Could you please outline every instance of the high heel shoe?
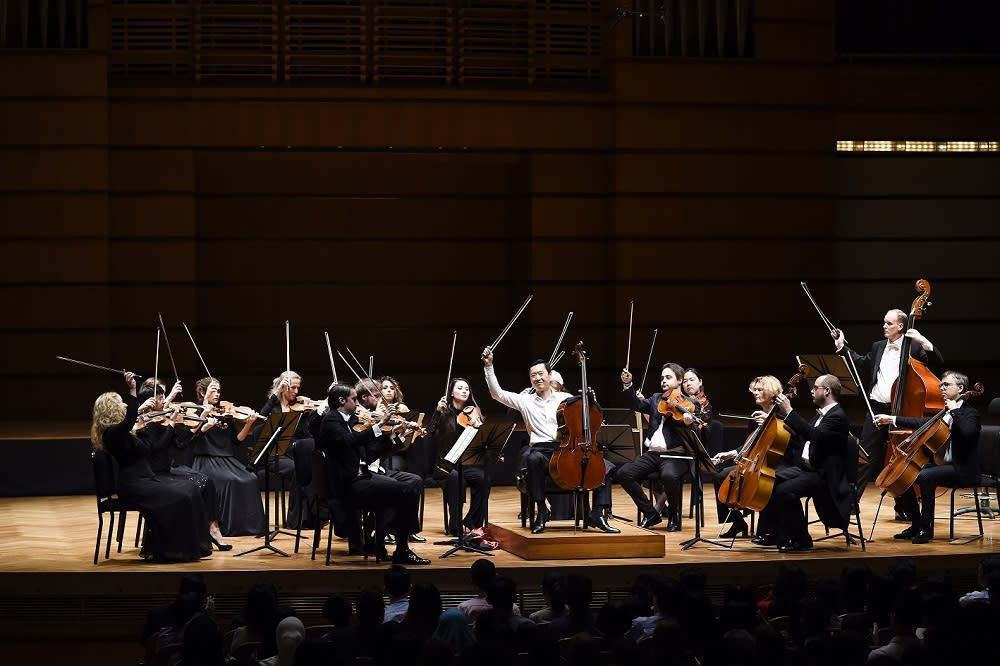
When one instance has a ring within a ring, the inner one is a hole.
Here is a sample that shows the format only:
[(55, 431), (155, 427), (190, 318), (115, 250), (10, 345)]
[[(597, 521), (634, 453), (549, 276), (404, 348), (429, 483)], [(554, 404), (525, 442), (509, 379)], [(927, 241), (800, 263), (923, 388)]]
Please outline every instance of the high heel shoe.
[(749, 527), (743, 520), (738, 522), (734, 522), (729, 529), (719, 535), (719, 538), (729, 539), (742, 538), (747, 538), (749, 534)]
[(230, 544), (223, 544), (213, 536), (214, 537), (210, 537), (213, 544), (219, 551), (227, 551), (232, 550), (233, 546)]

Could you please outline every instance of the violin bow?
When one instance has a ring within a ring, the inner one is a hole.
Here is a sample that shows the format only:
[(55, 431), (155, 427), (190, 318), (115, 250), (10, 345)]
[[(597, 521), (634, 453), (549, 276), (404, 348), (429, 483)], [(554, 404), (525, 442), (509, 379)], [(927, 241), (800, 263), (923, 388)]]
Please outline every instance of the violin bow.
[(455, 349), (457, 340), (457, 330), (453, 330), (453, 338), (451, 348), (451, 352), (446, 380), (446, 389), (443, 395), (447, 404), (450, 400), (449, 391), (448, 391), (451, 386), (451, 379)]
[(529, 304), (533, 297), (533, 294), (527, 297), (520, 307), (515, 313), (505, 328), (500, 333), (494, 341), (489, 346), (489, 348), (492, 352), (499, 344), (513, 325)]
[(207, 377), (214, 377), (209, 370), (199, 350), (191, 333), (186, 324), (187, 323), (182, 322), (182, 326), (183, 326), (198, 356)]
[[(77, 360), (61, 356), (55, 356), (59, 360), (69, 362), (85, 366), (118, 374), (125, 374), (128, 370), (112, 368), (105, 366)], [(134, 377), (139, 379), (143, 376), (133, 373)]]
[(335, 366), (333, 354), (330, 341), (330, 337), (328, 332), (324, 332), (325, 340), (331, 367), (332, 378), (334, 383), (339, 383)]
[[(364, 385), (368, 393), (373, 397), (380, 402), (384, 402), (381, 394), (377, 395), (371, 391), (369, 385), (364, 383), (361, 376), (338, 349), (337, 353), (355, 376), (358, 383)], [(345, 346), (348, 352), (353, 357), (353, 353)], [(364, 368), (359, 365), (361, 369), (364, 373)], [(368, 379), (374, 383), (369, 376)]]
[(285, 322), (286, 354), (286, 372), (290, 372), (290, 324), (287, 319)]
[(642, 383), (639, 386), (639, 390), (643, 391), (648, 372), (650, 366), (653, 353), (658, 332), (658, 329), (654, 328), (647, 361), (643, 375)]
[(624, 370), (628, 371), (630, 366), (630, 360), (632, 336), (633, 326), (634, 300), (630, 300), (630, 309), (628, 333), (626, 362), (624, 366)]
[(374, 372), (373, 368), (374, 360), (374, 356), (370, 354), (369, 358), (368, 375), (370, 377), (372, 376)]
[[(365, 373), (367, 379), (373, 384), (377, 385), (372, 378), (370, 373), (366, 373), (364, 367), (346, 344), (345, 348), (358, 367), (361, 371), (361, 373)], [(376, 398), (379, 403), (385, 403), (388, 408), (388, 403), (385, 401), (380, 392), (377, 395), (368, 388), (369, 394)], [(358, 380), (361, 384), (361, 378), (358, 373), (354, 371), (354, 368), (351, 368)]]
[[(875, 415), (868, 397), (864, 390), (864, 386), (861, 381), (860, 374), (856, 367), (852, 354), (848, 351), (848, 353), (844, 355), (848, 369), (852, 379), (858, 387), (858, 392), (866, 406), (874, 423)], [(808, 288), (807, 283), (801, 280), (800, 285), (822, 321), (831, 334), (838, 329), (821, 309)], [(846, 347), (846, 338), (844, 347)]]
[(549, 364), (550, 370), (554, 365), (557, 359), (557, 357), (561, 358), (559, 350), (574, 314), (571, 310), (565, 321), (562, 329), (552, 353), (549, 358)]
[(158, 313), (160, 329), (162, 331), (165, 344), (175, 376), (175, 383), (179, 381), (179, 377), (169, 341), (169, 340), (163, 321), (162, 315)]
[(158, 369), (159, 354), (160, 344), (160, 329), (157, 327), (156, 349), (154, 363), (153, 388), (153, 397), (155, 398), (157, 389)]
[(561, 359), (565, 356), (566, 351), (560, 351), (550, 363), (550, 370), (554, 370), (557, 365)]

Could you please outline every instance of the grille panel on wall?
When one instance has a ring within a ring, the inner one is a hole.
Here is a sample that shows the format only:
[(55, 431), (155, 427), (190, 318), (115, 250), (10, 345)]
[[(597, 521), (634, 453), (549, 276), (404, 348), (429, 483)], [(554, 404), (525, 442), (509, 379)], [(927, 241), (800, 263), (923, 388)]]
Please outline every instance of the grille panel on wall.
[(522, 86), (566, 82), (585, 84), (602, 81), (604, 18), (600, 0), (110, 0), (111, 74), (113, 84), (144, 80), (169, 80), (211, 84), (228, 82), (245, 83), (474, 85), (485, 82)]

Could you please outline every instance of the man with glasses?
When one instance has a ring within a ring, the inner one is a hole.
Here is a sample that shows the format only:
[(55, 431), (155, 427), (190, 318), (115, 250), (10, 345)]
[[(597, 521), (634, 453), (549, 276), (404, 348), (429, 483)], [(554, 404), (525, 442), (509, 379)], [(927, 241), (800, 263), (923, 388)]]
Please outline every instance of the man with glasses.
[[(915, 544), (925, 544), (933, 539), (934, 527), (935, 493), (937, 487), (952, 487), (974, 481), (978, 474), (978, 459), (976, 454), (981, 426), (979, 412), (962, 398), (969, 381), (967, 376), (957, 371), (945, 371), (940, 386), (947, 412), (941, 419), (950, 428), (951, 437), (917, 476), (915, 483), (920, 488), (921, 496), (919, 504), (913, 485), (897, 499), (911, 520), (911, 526), (893, 537), (896, 539), (909, 540)], [(916, 429), (934, 417), (922, 418), (876, 414), (875, 421), (880, 426), (890, 426)]]
[(846, 472), (846, 461), (849, 425), (845, 411), (838, 403), (842, 385), (834, 375), (822, 375), (815, 380), (811, 393), (817, 409), (816, 415), (808, 419), (793, 411), (789, 399), (781, 393), (774, 398), (776, 412), (793, 434), (785, 453), (784, 464), (777, 467), (775, 484), (770, 501), (761, 514), (761, 524), (773, 525), (779, 552), (792, 552), (812, 549), (812, 543), (800, 498), (811, 496), (818, 515), (826, 526), (843, 530), (847, 526), (851, 503), (851, 494)]
[[(831, 331), (837, 353), (845, 355), (849, 352), (861, 376), (865, 381), (873, 413), (891, 413), (891, 390), (899, 375), (901, 347), (904, 337), (911, 339), (910, 355), (933, 369), (943, 367), (944, 362), (941, 352), (933, 343), (914, 328), (906, 329), (908, 315), (900, 309), (892, 309), (885, 314), (882, 326), (884, 338), (873, 343), (869, 352), (862, 356), (848, 346), (843, 332), (839, 330)], [(866, 411), (860, 445), (869, 455), (869, 461), (858, 469), (857, 491), (860, 498), (867, 483), (875, 479), (884, 465), (889, 431), (872, 423), (870, 413)], [(901, 514), (901, 509), (897, 506), (897, 514)]]

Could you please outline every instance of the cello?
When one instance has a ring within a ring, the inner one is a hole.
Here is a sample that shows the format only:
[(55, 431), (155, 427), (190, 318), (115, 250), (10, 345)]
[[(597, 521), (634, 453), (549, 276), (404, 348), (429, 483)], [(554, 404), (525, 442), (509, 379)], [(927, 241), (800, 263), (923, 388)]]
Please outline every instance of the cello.
[[(893, 385), (891, 395), (891, 414), (895, 416), (921, 417), (933, 415), (944, 407), (944, 401), (939, 389), (940, 379), (921, 361), (911, 356), (912, 339), (904, 335), (900, 344), (900, 363), (898, 377)], [(918, 279), (914, 285), (918, 295), (912, 303), (907, 322), (907, 330), (913, 328), (915, 321), (923, 316), (925, 311), (931, 304), (930, 300), (931, 288), (930, 283), (924, 279)], [(884, 465), (888, 465), (891, 457), (891, 452), (898, 448), (910, 433), (906, 431), (894, 431), (889, 434)]]
[[(944, 423), (943, 418), (949, 410), (942, 408), (922, 425), (907, 436), (901, 442), (890, 449), (890, 460), (877, 477), (875, 483), (882, 490), (897, 498), (904, 493), (915, 483), (917, 476), (923, 467), (935, 457), (951, 436), (950, 427)], [(962, 393), (959, 399), (966, 401), (973, 397), (981, 396), (985, 391), (982, 383), (976, 383), (973, 389)]]
[[(747, 439), (736, 458), (736, 466), (732, 468), (719, 487), (718, 498), (722, 504), (734, 508), (761, 511), (767, 504), (771, 496), (776, 479), (775, 474), (777, 465), (784, 455), (792, 433), (782, 420), (777, 418), (773, 404), (765, 419)], [(798, 372), (789, 379), (784, 395), (791, 398), (796, 395), (798, 383), (807, 376), (808, 368), (804, 364), (799, 366)]]
[(560, 432), (564, 433), (558, 448), (553, 451), (549, 464), (549, 473), (554, 483), (561, 488), (568, 490), (592, 490), (602, 485), (605, 477), (604, 454), (597, 445), (594, 437), (599, 430), (603, 419), (603, 409), (589, 396), (586, 367), (586, 354), (581, 341), (576, 343), (573, 354), (581, 368), (581, 395), (569, 398), (560, 404), (557, 410), (557, 418)]

